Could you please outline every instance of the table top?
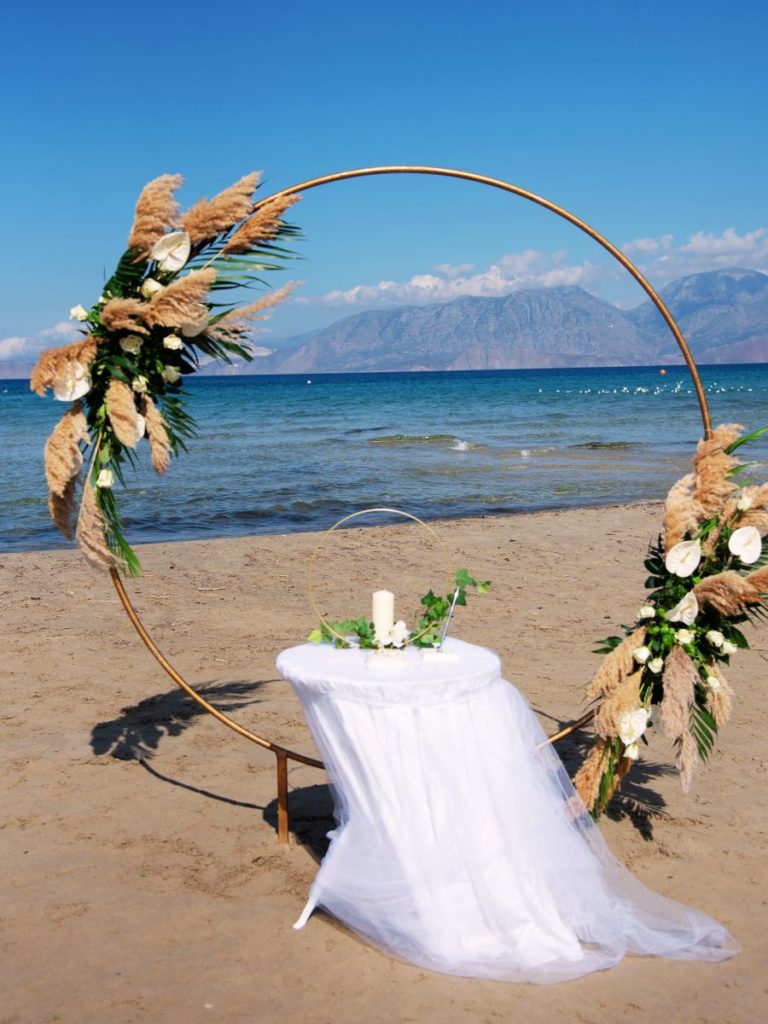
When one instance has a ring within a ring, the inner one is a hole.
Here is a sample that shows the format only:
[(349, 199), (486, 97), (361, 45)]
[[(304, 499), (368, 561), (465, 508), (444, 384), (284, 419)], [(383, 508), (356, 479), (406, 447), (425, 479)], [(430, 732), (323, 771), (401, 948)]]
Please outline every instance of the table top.
[(395, 657), (356, 648), (338, 649), (329, 644), (305, 644), (282, 651), (277, 660), (277, 668), (281, 675), (290, 681), (302, 698), (330, 697), (372, 704), (408, 703), (413, 706), (466, 698), (499, 681), (501, 676), (499, 657), (491, 650), (455, 639), (446, 639), (443, 654), (407, 647)]

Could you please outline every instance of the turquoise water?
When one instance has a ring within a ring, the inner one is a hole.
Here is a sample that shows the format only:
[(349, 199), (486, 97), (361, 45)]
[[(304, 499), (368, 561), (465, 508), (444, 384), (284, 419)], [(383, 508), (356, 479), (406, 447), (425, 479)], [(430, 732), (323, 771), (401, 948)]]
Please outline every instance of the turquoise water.
[[(152, 474), (144, 447), (142, 469), (128, 475), (122, 498), (128, 537), (137, 542), (325, 529), (342, 516), (363, 507), (388, 504), (427, 518), (493, 514), (661, 498), (688, 466), (702, 428), (698, 404), (686, 369), (619, 368), (395, 374), (354, 374), (306, 376), (198, 378), (188, 383), (189, 409), (198, 421), (199, 434), (162, 479)], [(0, 512), (0, 550), (26, 550), (64, 545), (48, 518), (42, 459), (43, 443), (65, 406), (30, 393), (26, 382), (0, 381), (0, 437), (5, 463)], [(768, 423), (768, 364), (700, 368), (714, 424), (736, 421), (751, 430)], [(768, 440), (744, 449), (760, 479), (768, 478)]]

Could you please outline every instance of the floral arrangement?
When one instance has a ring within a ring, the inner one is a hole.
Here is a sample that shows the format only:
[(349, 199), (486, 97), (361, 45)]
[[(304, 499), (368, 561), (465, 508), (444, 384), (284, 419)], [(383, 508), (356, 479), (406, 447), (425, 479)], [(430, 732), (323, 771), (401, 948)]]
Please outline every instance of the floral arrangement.
[(595, 742), (573, 782), (594, 818), (603, 812), (619, 784), (636, 761), (650, 725), (658, 725), (676, 747), (676, 764), (684, 791), (688, 790), (697, 762), (708, 758), (718, 730), (729, 718), (732, 692), (721, 669), (738, 650), (749, 646), (740, 627), (748, 619), (767, 615), (762, 601), (768, 594), (768, 551), (764, 538), (768, 530), (768, 484), (740, 487), (738, 477), (747, 467), (733, 454), (740, 446), (764, 433), (768, 427), (743, 437), (740, 425), (720, 425), (710, 438), (699, 443), (691, 472), (672, 486), (666, 501), (663, 534), (650, 549), (644, 565), (649, 573), (645, 585), (651, 592), (632, 626), (623, 626), (624, 635), (605, 639), (597, 652), (607, 655), (587, 688), (587, 698), (598, 702), (594, 714)]
[(290, 285), (245, 306), (212, 300), (212, 295), (261, 283), (258, 273), (280, 268), (280, 261), (292, 255), (277, 243), (299, 232), (281, 219), (298, 196), (280, 196), (254, 204), (259, 175), (251, 173), (210, 200), (203, 198), (182, 214), (173, 194), (183, 181), (179, 175), (164, 175), (148, 183), (138, 199), (127, 249), (93, 307), (74, 306), (70, 316), (83, 324), (85, 338), (73, 344), (44, 351), (31, 374), (30, 387), (42, 396), (51, 388), (56, 399), (73, 403), (50, 435), (44, 451), (51, 518), (66, 538), (76, 540), (88, 561), (108, 569), (120, 566), (136, 575), (141, 567), (126, 539), (113, 484), (123, 480), (125, 463), (134, 464), (140, 441), (148, 439), (153, 468), (162, 475), (196, 429), (184, 406), (183, 378), (196, 370), (203, 359), (253, 358), (247, 340), (252, 324), (289, 293)]
[(374, 623), (364, 617), (344, 620), (327, 624), (323, 622), (309, 634), (308, 641), (332, 643), (339, 648), (357, 647), (369, 650), (398, 650), (409, 644), (423, 648), (438, 648), (442, 642), (448, 623), (456, 606), (467, 606), (467, 588), (473, 588), (480, 594), (488, 592), (491, 581), (478, 582), (463, 568), (455, 573), (455, 590), (444, 597), (435, 595), (431, 589), (419, 600), (423, 610), (414, 627), (411, 631), (402, 619), (395, 622), (385, 636), (377, 637)]

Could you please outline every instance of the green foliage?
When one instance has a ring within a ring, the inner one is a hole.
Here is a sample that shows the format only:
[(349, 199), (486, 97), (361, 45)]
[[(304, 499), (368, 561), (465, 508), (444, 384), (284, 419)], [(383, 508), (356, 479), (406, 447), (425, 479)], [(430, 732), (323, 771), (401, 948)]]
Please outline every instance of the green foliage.
[[(478, 582), (470, 576), (466, 569), (459, 569), (455, 576), (456, 590), (444, 597), (437, 596), (431, 590), (419, 600), (423, 610), (407, 642), (422, 648), (439, 646), (447, 622), (453, 607), (467, 605), (467, 589), (472, 588), (482, 595), (490, 589), (491, 581)], [(307, 641), (332, 643), (337, 647), (352, 647), (349, 637), (356, 637), (356, 646), (365, 649), (378, 649), (381, 645), (376, 637), (373, 623), (362, 618), (322, 624), (310, 633)]]

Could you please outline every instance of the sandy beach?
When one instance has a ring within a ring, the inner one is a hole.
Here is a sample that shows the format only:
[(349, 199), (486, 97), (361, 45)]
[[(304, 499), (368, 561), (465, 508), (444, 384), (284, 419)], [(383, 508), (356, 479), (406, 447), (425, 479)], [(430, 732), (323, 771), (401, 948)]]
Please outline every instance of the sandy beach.
[[(666, 743), (657, 734), (602, 830), (612, 850), (649, 886), (724, 922), (744, 948), (734, 960), (715, 965), (629, 958), (610, 971), (554, 987), (517, 986), (440, 976), (388, 959), (321, 913), (298, 934), (290, 928), (304, 904), (331, 823), (329, 794), (322, 771), (294, 764), (290, 771), (291, 844), (277, 841), (274, 758), (195, 709), (150, 656), (127, 620), (108, 576), (90, 569), (75, 550), (0, 555), (2, 623), (3, 887), (1, 1024), (147, 1024), (151, 1022), (301, 1022), (321, 1024), (549, 1022), (668, 1021), (740, 1024), (768, 1014), (764, 961), (768, 891), (765, 685), (768, 630), (747, 628), (752, 649), (735, 657), (729, 675), (737, 696), (733, 717), (687, 796), (681, 792)], [(660, 505), (648, 504), (445, 522), (438, 527), (455, 563), (494, 583), (490, 595), (471, 599), (454, 624), (453, 635), (498, 650), (506, 677), (522, 690), (549, 731), (583, 712), (582, 688), (599, 662), (594, 642), (634, 618), (643, 596), (643, 555), (661, 523)], [(280, 650), (302, 642), (315, 623), (307, 598), (306, 565), (319, 536), (308, 533), (140, 547), (144, 576), (126, 586), (149, 630), (174, 665), (217, 705), (253, 731), (315, 756), (298, 702), (273, 667)], [(349, 530), (324, 547), (318, 570), (318, 603), (331, 616), (366, 613), (371, 590), (384, 586), (415, 598), (433, 584), (439, 556), (412, 526)], [(577, 735), (558, 749), (573, 770), (586, 737)]]

